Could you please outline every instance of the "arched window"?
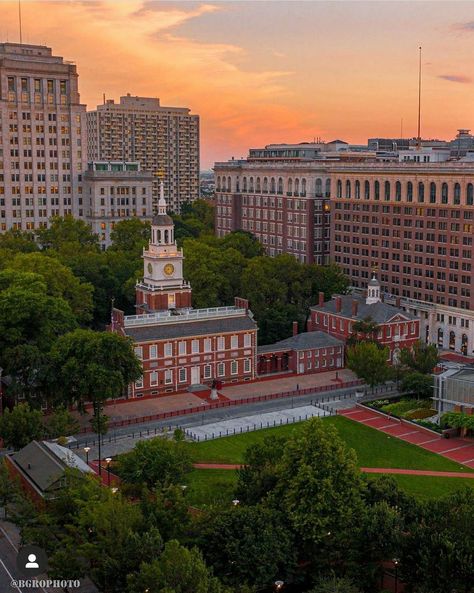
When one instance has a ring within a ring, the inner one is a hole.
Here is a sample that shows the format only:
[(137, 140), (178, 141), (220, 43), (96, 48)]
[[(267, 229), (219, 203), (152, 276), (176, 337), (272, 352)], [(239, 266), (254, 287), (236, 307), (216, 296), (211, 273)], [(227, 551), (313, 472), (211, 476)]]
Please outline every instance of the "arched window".
[(423, 182), (419, 182), (418, 185), (418, 202), (420, 203), (424, 202), (424, 184)]
[(349, 180), (346, 180), (345, 189), (345, 197), (347, 198), (351, 198), (351, 184)]
[(444, 335), (443, 329), (441, 328), (439, 328), (437, 334), (438, 347), (443, 347)]
[(441, 199), (441, 203), (443, 204), (447, 204), (448, 202), (448, 185), (447, 183), (443, 183), (442, 186)]
[(455, 332), (451, 330), (449, 334), (449, 349), (454, 350), (455, 348), (455, 338), (456, 340)]
[(409, 181), (407, 184), (407, 200), (408, 202), (412, 202), (413, 200), (413, 183)]
[(294, 195), (298, 195), (299, 193), (299, 180), (297, 177), (294, 182)]
[(325, 187), (325, 191), (326, 197), (329, 197), (331, 192), (331, 181), (330, 179), (326, 179)]
[(360, 199), (360, 181), (358, 180), (356, 180), (355, 185), (355, 197), (356, 199)]
[(395, 200), (397, 201), (401, 201), (401, 182), (399, 181), (396, 182), (395, 191)]
[(469, 205), (474, 205), (474, 187), (472, 183), (468, 183), (467, 187), (466, 198), (466, 204)]
[(465, 355), (469, 354), (468, 353), (468, 337), (466, 334), (462, 334), (461, 341), (461, 352)]
[(293, 182), (291, 178), (289, 178), (288, 181), (288, 188), (287, 193), (291, 195), (293, 191)]
[(221, 189), (221, 178), (219, 175), (217, 178), (217, 191), (220, 191)]
[(249, 181), (250, 188), (249, 186), (249, 190), (252, 194), (254, 191), (254, 181), (253, 177), (250, 177), (250, 183)]
[(256, 192), (259, 193), (261, 192), (261, 182), (260, 177), (257, 177), (256, 180)]
[(283, 194), (283, 179), (280, 177), (278, 180), (278, 194)]
[(230, 192), (231, 192), (231, 177), (229, 176), (227, 180), (227, 191)]
[(164, 232), (164, 240), (165, 244), (168, 244), (169, 242), (169, 232), (170, 231), (166, 230)]
[(264, 177), (263, 182), (263, 191), (264, 193), (268, 193), (268, 178), (266, 177)]
[(460, 205), (461, 201), (461, 188), (459, 183), (455, 183), (454, 188), (454, 204), (456, 205)]
[(432, 204), (436, 203), (436, 184), (433, 182), (431, 182), (430, 185), (430, 195), (429, 200)]
[(337, 181), (337, 198), (341, 198), (342, 196), (342, 182), (339, 178)]
[(158, 230), (157, 233), (157, 241), (159, 245), (161, 242), (161, 230)]
[(364, 198), (366, 199), (370, 199), (370, 184), (368, 180), (366, 180), (364, 184)]
[(306, 196), (306, 185), (307, 183), (305, 178), (303, 178), (301, 184), (301, 194), (303, 197)]
[(385, 181), (384, 188), (384, 197), (385, 201), (389, 201), (390, 200), (390, 196), (391, 190), (390, 183), (389, 181)]
[(243, 177), (243, 192), (247, 192), (247, 178), (245, 177)]
[(374, 198), (375, 200), (379, 200), (380, 198), (380, 182), (377, 180), (376, 179), (374, 186)]
[(316, 180), (315, 187), (316, 196), (318, 197), (322, 196), (322, 180), (321, 178), (317, 178)]
[(276, 191), (276, 189), (275, 178), (272, 177), (270, 183), (270, 191), (273, 195)]

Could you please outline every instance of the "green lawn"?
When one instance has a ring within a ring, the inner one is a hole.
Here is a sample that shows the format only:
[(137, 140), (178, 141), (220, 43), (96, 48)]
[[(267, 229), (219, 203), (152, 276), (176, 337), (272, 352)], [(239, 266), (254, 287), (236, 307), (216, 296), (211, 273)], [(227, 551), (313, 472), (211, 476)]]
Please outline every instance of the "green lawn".
[(193, 470), (188, 476), (187, 482), (188, 486), (186, 493), (186, 497), (190, 505), (198, 507), (217, 505), (230, 505), (234, 497), (233, 493), (237, 479), (237, 472), (233, 470), (221, 470), (207, 469), (205, 470)]
[[(338, 430), (341, 437), (348, 445), (356, 451), (360, 466), (366, 467), (396, 468), (445, 471), (473, 471), (462, 465), (378, 431), (340, 416), (334, 416), (323, 419), (323, 421), (334, 425)], [(269, 434), (288, 435), (295, 431), (299, 430), (302, 424), (296, 424), (256, 431), (234, 436), (196, 443), (187, 443), (196, 462), (221, 463), (242, 463), (245, 449), (250, 445), (260, 441)]]
[(468, 487), (474, 488), (474, 479), (460, 478), (448, 478), (424, 476), (392, 475), (398, 483), (401, 488), (418, 499), (424, 500), (438, 498), (451, 494), (458, 490)]

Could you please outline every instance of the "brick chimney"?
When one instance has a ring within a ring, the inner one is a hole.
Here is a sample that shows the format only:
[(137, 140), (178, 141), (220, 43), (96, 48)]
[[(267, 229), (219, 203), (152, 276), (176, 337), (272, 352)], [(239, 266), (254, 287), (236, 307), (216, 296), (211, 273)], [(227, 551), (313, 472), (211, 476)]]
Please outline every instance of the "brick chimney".
[(324, 292), (319, 292), (319, 299), (318, 306), (320, 307), (324, 307), (325, 296)]
[(402, 307), (401, 306), (401, 299), (398, 295), (396, 298), (395, 305), (398, 308)]
[(297, 321), (293, 321), (292, 328), (292, 335), (295, 336), (298, 334), (298, 323)]
[(358, 312), (358, 301), (356, 300), (352, 300), (352, 309), (351, 313), (352, 317), (356, 317)]
[(336, 312), (339, 313), (341, 312), (342, 306), (342, 300), (340, 296), (336, 296), (335, 299)]

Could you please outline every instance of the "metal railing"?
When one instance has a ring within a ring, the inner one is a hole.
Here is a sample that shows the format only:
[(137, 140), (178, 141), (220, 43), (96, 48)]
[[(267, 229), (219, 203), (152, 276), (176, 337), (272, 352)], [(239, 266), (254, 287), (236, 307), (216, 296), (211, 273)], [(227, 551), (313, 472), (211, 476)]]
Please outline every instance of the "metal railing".
[(124, 318), (124, 323), (125, 327), (131, 327), (141, 325), (145, 325), (157, 323), (175, 323), (178, 321), (187, 321), (201, 319), (215, 318), (229, 316), (244, 316), (248, 313), (244, 309), (231, 306), (221, 307), (191, 310), (178, 315), (173, 315), (168, 311), (149, 314), (137, 315), (129, 315)]

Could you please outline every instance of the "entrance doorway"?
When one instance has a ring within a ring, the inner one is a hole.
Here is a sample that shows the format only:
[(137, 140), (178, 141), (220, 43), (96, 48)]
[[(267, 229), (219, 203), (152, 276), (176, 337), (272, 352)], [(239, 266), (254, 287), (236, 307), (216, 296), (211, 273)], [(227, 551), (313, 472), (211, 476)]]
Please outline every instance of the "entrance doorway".
[(196, 366), (191, 368), (191, 383), (192, 385), (199, 384), (200, 382), (200, 367), (198, 366)]

